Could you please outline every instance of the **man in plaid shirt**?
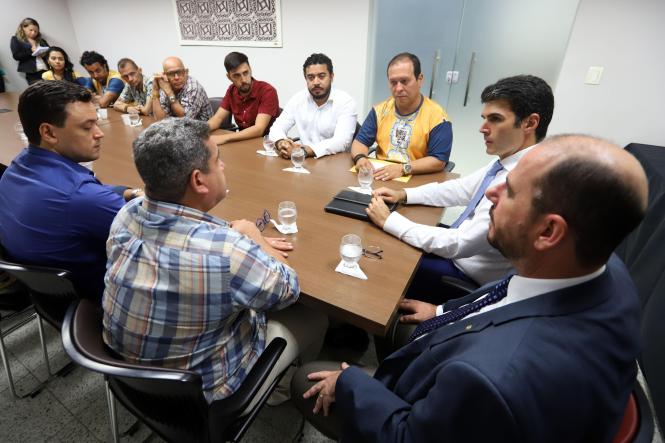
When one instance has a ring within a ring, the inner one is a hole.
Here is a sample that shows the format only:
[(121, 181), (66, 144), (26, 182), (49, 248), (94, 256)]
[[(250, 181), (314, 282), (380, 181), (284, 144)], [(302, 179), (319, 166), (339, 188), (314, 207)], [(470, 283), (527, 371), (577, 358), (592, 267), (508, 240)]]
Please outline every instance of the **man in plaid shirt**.
[(282, 238), (264, 238), (256, 226), (247, 220), (239, 220), (228, 223), (206, 213), (226, 196), (225, 167), (215, 143), (209, 139), (207, 123), (185, 118), (168, 118), (152, 125), (140, 134), (133, 146), (135, 164), (145, 184), (146, 197), (123, 207), (113, 222), (107, 244), (108, 261), (103, 301), (105, 342), (127, 360), (197, 371), (202, 375), (204, 390), (209, 401), (225, 398), (237, 389), (269, 341), (276, 336), (284, 337), (288, 344), (269, 380), (280, 374), (299, 354), (312, 359), (320, 349), (327, 322), (326, 316), (299, 305), (275, 312), (295, 303), (300, 292), (296, 272), (286, 264), (286, 256), (292, 245)]
[(153, 113), (156, 119), (162, 119), (168, 116), (186, 117), (207, 122), (213, 114), (209, 100), (204, 88), (199, 82), (189, 75), (181, 59), (177, 57), (168, 57), (163, 62), (163, 73), (154, 77), (151, 96)]

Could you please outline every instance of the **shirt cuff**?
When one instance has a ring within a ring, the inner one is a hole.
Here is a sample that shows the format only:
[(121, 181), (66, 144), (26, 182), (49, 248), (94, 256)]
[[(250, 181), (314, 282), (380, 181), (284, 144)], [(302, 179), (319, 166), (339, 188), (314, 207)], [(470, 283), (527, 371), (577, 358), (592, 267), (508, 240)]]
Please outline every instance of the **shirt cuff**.
[(407, 197), (405, 202), (408, 204), (424, 204), (424, 193), (420, 191), (417, 186), (416, 188), (404, 188)]
[(416, 224), (400, 214), (396, 212), (391, 212), (383, 226), (383, 230), (388, 233), (400, 239), (408, 229), (412, 226)]
[(443, 309), (443, 305), (438, 305), (436, 308), (436, 316), (439, 316), (443, 314), (444, 313)]

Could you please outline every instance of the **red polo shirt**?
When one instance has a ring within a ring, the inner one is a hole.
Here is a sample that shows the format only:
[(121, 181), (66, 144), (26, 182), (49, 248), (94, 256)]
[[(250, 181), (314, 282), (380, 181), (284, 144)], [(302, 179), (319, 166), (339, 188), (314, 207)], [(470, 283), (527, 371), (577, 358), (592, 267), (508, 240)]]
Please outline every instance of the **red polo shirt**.
[(250, 93), (246, 96), (241, 96), (236, 88), (232, 83), (229, 87), (220, 105), (220, 107), (232, 113), (236, 124), (241, 130), (254, 125), (258, 113), (271, 115), (271, 121), (266, 130), (265, 135), (279, 113), (279, 106), (277, 93), (274, 87), (265, 82), (252, 79), (252, 87)]

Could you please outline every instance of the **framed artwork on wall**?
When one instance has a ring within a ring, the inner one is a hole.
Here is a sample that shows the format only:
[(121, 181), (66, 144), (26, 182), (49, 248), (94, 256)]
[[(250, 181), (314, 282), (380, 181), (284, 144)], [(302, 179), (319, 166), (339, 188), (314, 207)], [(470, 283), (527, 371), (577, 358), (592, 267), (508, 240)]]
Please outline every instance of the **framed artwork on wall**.
[(281, 33), (281, 0), (173, 0), (180, 43), (182, 45), (240, 46), (259, 47), (282, 47)]

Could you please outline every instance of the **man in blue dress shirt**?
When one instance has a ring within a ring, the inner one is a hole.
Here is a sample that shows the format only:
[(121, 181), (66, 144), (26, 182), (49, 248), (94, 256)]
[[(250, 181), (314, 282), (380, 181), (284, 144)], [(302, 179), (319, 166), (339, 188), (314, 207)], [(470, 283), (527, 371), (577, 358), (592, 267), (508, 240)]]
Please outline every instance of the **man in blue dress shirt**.
[(78, 163), (97, 160), (100, 156), (102, 139), (104, 134), (97, 124), (97, 116), (91, 93), (81, 86), (67, 82), (38, 82), (24, 91), (19, 100), (18, 111), (29, 145), (12, 162), (0, 180), (0, 240), (10, 259), (23, 263), (64, 268), (71, 271), (74, 285), (80, 296), (101, 297), (106, 260), (105, 244), (113, 218), (126, 201), (140, 194), (141, 190), (103, 185), (97, 180), (92, 172)]

